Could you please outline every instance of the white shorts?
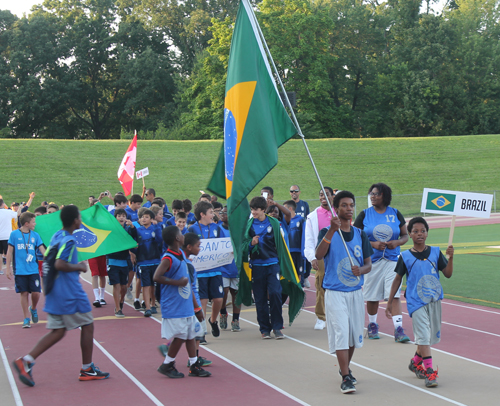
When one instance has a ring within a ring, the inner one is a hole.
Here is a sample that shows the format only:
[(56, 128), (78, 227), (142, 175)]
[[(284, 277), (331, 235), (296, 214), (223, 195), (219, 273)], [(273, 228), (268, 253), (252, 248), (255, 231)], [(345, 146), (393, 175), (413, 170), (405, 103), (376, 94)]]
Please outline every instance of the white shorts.
[(441, 299), (435, 302), (431, 302), (424, 306), (418, 309), (412, 313), (412, 322), (416, 345), (433, 345), (439, 343), (441, 338)]
[[(390, 261), (384, 258), (379, 259), (376, 263), (372, 263), (372, 267), (370, 272), (364, 276), (363, 296), (365, 301), (377, 301), (388, 300), (393, 281), (396, 275), (395, 269), (397, 262), (395, 261)], [(394, 297), (399, 299), (400, 295), (400, 286)]]
[(200, 334), (202, 327), (195, 315), (185, 318), (180, 318), (162, 319), (161, 334), (161, 338), (169, 340), (174, 338), (178, 338), (184, 340), (189, 340), (193, 339)]
[(328, 335), (329, 349), (332, 354), (337, 350), (345, 350), (351, 347), (359, 348), (363, 347), (364, 320), (364, 315), (365, 311), (364, 306), (363, 295), (360, 289), (349, 292), (336, 291), (325, 289), (325, 306), (326, 322)]
[(226, 288), (228, 287), (236, 291), (238, 290), (239, 278), (227, 278), (223, 277), (223, 287)]

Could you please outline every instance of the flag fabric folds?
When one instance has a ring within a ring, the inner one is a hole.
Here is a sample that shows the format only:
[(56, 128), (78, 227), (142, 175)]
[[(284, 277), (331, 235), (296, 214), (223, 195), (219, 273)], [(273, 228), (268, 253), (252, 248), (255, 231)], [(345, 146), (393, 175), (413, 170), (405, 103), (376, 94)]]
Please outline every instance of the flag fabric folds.
[(231, 45), (227, 75), (224, 114), (224, 143), (212, 177), (208, 187), (213, 193), (227, 200), (230, 232), (238, 269), (242, 270), (242, 258), (244, 235), (250, 213), (247, 196), (278, 162), (278, 148), (298, 132), (295, 128), (280, 98), (258, 29), (257, 22), (248, 0), (241, 0), (234, 29)]
[[(81, 211), (82, 225), (80, 229), (76, 230), (73, 234), (77, 243), (78, 258), (80, 261), (136, 247), (137, 243), (125, 230), (115, 218), (99, 202), (93, 206), (85, 210)], [(41, 237), (45, 245), (49, 246), (51, 238), (56, 232), (62, 228), (62, 224), (59, 211), (54, 213), (37, 217), (35, 230)]]
[(133, 187), (134, 174), (135, 170), (136, 163), (137, 143), (137, 133), (135, 133), (134, 137), (126, 153), (123, 158), (118, 171), (118, 178), (126, 196), (130, 195), (132, 191)]

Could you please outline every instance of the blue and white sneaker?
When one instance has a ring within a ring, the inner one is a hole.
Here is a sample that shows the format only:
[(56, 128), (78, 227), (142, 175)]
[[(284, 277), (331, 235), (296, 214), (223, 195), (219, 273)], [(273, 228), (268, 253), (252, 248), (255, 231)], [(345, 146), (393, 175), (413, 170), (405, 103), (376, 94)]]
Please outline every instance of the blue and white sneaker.
[(34, 311), (30, 305), (29, 308), (31, 315), (31, 320), (34, 324), (38, 323), (38, 314), (36, 308)]
[(410, 338), (405, 334), (404, 329), (400, 326), (395, 329), (394, 337), (396, 342), (404, 343), (410, 341)]
[(23, 322), (22, 328), (29, 328), (31, 327), (30, 323), (30, 319), (29, 318), (25, 318)]

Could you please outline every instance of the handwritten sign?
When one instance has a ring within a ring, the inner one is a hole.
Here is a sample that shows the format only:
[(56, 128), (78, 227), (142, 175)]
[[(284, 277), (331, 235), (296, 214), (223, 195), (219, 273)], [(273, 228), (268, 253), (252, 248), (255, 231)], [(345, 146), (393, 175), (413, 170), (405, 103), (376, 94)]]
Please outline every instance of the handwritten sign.
[(195, 257), (192, 257), (191, 260), (197, 272), (212, 269), (230, 264), (234, 258), (231, 240), (228, 236), (227, 238), (219, 238), (201, 239), (200, 250), (199, 254)]

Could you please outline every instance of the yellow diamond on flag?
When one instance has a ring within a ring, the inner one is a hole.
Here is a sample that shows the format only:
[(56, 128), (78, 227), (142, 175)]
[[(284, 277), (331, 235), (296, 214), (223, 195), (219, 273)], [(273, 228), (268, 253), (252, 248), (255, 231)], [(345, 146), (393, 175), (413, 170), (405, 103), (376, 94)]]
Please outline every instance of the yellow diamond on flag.
[(452, 203), (445, 197), (441, 195), (432, 200), (431, 202), (436, 205), (439, 209), (442, 209), (444, 207), (445, 207)]

